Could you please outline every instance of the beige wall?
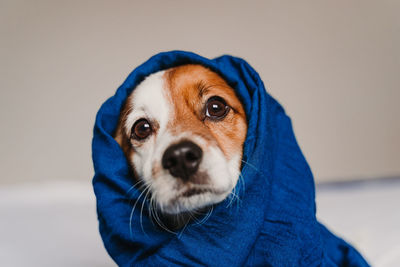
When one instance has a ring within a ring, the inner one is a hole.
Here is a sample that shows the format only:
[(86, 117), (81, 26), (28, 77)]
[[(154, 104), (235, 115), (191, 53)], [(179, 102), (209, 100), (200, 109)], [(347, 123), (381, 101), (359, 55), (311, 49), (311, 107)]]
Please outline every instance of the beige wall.
[(243, 57), (258, 70), (269, 90), (285, 107), (292, 118), (297, 138), (318, 180), (363, 178), (400, 175), (400, 1), (192, 1), (42, 1), (0, 0), (0, 124), (0, 159), (1, 171), (0, 182), (12, 182), (45, 179), (91, 179), (92, 169), (90, 144), (95, 114), (101, 103), (114, 92), (133, 68), (157, 52), (175, 49), (190, 50), (211, 58), (226, 53)]

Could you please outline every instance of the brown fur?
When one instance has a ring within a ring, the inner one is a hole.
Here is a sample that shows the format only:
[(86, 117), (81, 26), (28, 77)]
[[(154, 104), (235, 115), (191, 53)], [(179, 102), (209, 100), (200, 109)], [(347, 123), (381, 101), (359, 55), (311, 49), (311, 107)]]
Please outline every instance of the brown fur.
[(123, 106), (121, 110), (121, 111), (117, 127), (114, 136), (115, 139), (121, 147), (125, 154), (128, 159), (130, 159), (133, 153), (133, 149), (132, 145), (130, 141), (130, 136), (128, 136), (127, 131), (124, 126), (128, 115), (133, 109), (130, 99), (133, 95), (130, 95)]
[[(166, 70), (164, 74), (164, 89), (172, 108), (172, 113), (167, 126), (170, 133), (176, 135), (185, 132), (202, 137), (205, 141), (207, 145), (202, 144), (202, 149), (205, 150), (211, 146), (219, 146), (228, 161), (232, 156), (242, 154), (242, 150), (247, 131), (247, 127), (246, 118), (243, 106), (232, 88), (216, 73), (200, 65), (184, 65)], [(144, 144), (130, 138), (131, 129), (125, 129), (126, 120), (128, 115), (133, 111), (132, 102), (133, 93), (128, 98), (122, 109), (117, 128), (115, 132), (115, 139), (120, 145), (123, 150), (134, 173), (134, 177), (137, 178), (136, 172), (132, 163), (132, 159), (135, 155), (135, 148)], [(231, 108), (227, 115), (223, 119), (215, 121), (205, 116), (205, 106), (208, 99), (213, 96), (217, 96), (222, 97)], [(161, 214), (162, 218), (168, 228), (174, 230), (179, 229), (192, 220), (192, 212), (184, 212), (176, 215)], [(198, 193), (203, 189), (190, 186), (193, 181), (196, 185), (209, 183), (207, 173), (198, 172), (192, 178), (191, 183), (182, 181), (181, 184), (185, 183), (188, 189), (184, 194), (188, 195)], [(156, 164), (152, 163), (152, 179), (156, 179), (162, 170), (160, 163)], [(158, 123), (154, 120), (152, 127), (156, 135), (159, 128)], [(201, 215), (202, 208), (196, 212)]]
[[(227, 159), (236, 154), (241, 153), (247, 130), (246, 118), (243, 106), (232, 88), (216, 73), (200, 65), (185, 65), (173, 68), (167, 70), (164, 75), (165, 82), (167, 92), (170, 97), (170, 101), (174, 111), (174, 117), (170, 119), (168, 127), (171, 132), (177, 134), (183, 132), (190, 132), (203, 138), (207, 142), (209, 146), (218, 145)], [(124, 127), (128, 115), (133, 109), (130, 99), (133, 97), (131, 93), (122, 109), (114, 139), (119, 143), (127, 158), (131, 160), (134, 155), (134, 146), (140, 146), (141, 142), (136, 142), (129, 137), (130, 130)], [(204, 106), (208, 98), (217, 95), (222, 97), (231, 108), (225, 119), (218, 121), (213, 121), (205, 118), (205, 113)], [(154, 176), (160, 170), (156, 168), (152, 170)], [(157, 122), (153, 123), (154, 130), (157, 130)]]
[[(169, 127), (171, 132), (180, 133), (178, 132), (188, 131), (201, 136), (211, 144), (216, 142), (228, 159), (233, 155), (241, 152), (247, 129), (245, 113), (242, 105), (232, 88), (216, 73), (200, 65), (185, 65), (167, 70), (165, 74), (167, 85), (175, 111), (174, 113), (175, 117), (170, 120)], [(204, 117), (204, 106), (208, 98), (216, 95), (221, 96), (232, 109), (224, 119), (219, 121), (213, 121)]]

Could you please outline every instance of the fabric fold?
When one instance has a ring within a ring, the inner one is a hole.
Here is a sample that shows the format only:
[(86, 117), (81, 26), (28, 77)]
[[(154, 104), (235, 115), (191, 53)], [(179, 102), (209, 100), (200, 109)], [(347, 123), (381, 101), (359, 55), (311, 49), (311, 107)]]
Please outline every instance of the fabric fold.
[[(97, 209), (100, 232), (105, 246), (108, 252), (118, 265), (123, 266), (369, 266), (358, 252), (343, 240), (336, 237), (317, 221), (316, 217), (314, 180), (311, 171), (296, 141), (290, 120), (279, 103), (267, 93), (261, 79), (255, 70), (244, 60), (230, 56), (223, 56), (210, 60), (190, 52), (174, 51), (157, 54), (134, 70), (113, 96), (104, 103), (97, 114), (92, 145), (92, 154), (95, 172), (93, 184), (97, 200)], [(148, 204), (140, 198), (141, 192), (136, 188), (124, 154), (112, 136), (117, 124), (120, 111), (125, 100), (135, 87), (147, 76), (155, 72), (184, 64), (201, 64), (220, 74), (237, 93), (244, 106), (248, 122), (248, 132), (244, 146), (242, 176), (236, 187), (240, 200), (232, 204), (228, 199), (216, 205), (210, 217), (202, 224), (193, 223), (177, 234), (170, 233), (156, 227), (146, 213), (140, 213)], [(132, 211), (134, 205), (138, 205), (142, 208)]]

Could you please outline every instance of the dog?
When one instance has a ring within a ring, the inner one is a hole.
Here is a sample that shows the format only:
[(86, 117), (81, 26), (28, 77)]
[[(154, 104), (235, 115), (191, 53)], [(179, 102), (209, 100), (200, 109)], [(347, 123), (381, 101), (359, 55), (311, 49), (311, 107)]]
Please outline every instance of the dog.
[(156, 72), (145, 78), (128, 97), (121, 111), (114, 137), (122, 149), (132, 170), (136, 184), (149, 198), (156, 215), (156, 220), (161, 227), (169, 229), (180, 229), (199, 214), (227, 198), (238, 182), (242, 160), (243, 146), (247, 132), (247, 122), (243, 105), (232, 87), (217, 73), (201, 65), (188, 64)]

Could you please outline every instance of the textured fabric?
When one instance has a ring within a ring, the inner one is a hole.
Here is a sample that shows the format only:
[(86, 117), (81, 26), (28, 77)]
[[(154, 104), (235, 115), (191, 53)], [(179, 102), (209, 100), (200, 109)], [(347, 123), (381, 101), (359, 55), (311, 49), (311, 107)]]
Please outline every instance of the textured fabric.
[[(229, 56), (224, 56), (210, 60), (189, 52), (173, 51), (155, 55), (132, 72), (113, 97), (109, 98), (101, 107), (96, 118), (92, 148), (95, 173), (93, 184), (97, 200), (97, 209), (101, 235), (108, 253), (121, 266), (369, 266), (358, 252), (348, 244), (331, 233), (316, 220), (315, 194), (313, 177), (309, 167), (295, 139), (290, 120), (279, 103), (267, 93), (259, 76), (251, 66), (242, 59)], [(140, 195), (140, 191), (131, 187), (134, 183), (124, 154), (111, 135), (116, 127), (121, 108), (128, 95), (146, 76), (160, 70), (188, 63), (201, 64), (220, 74), (236, 91), (244, 105), (248, 121), (248, 131), (244, 147), (243, 159), (246, 163), (242, 167), (243, 182), (238, 182), (236, 189), (241, 200), (229, 206), (230, 198), (216, 205), (212, 214), (203, 224), (190, 224), (180, 234), (172, 234), (155, 227), (145, 211), (141, 217), (141, 210), (147, 210), (147, 203), (139, 199), (137, 208), (131, 213), (134, 204)]]

